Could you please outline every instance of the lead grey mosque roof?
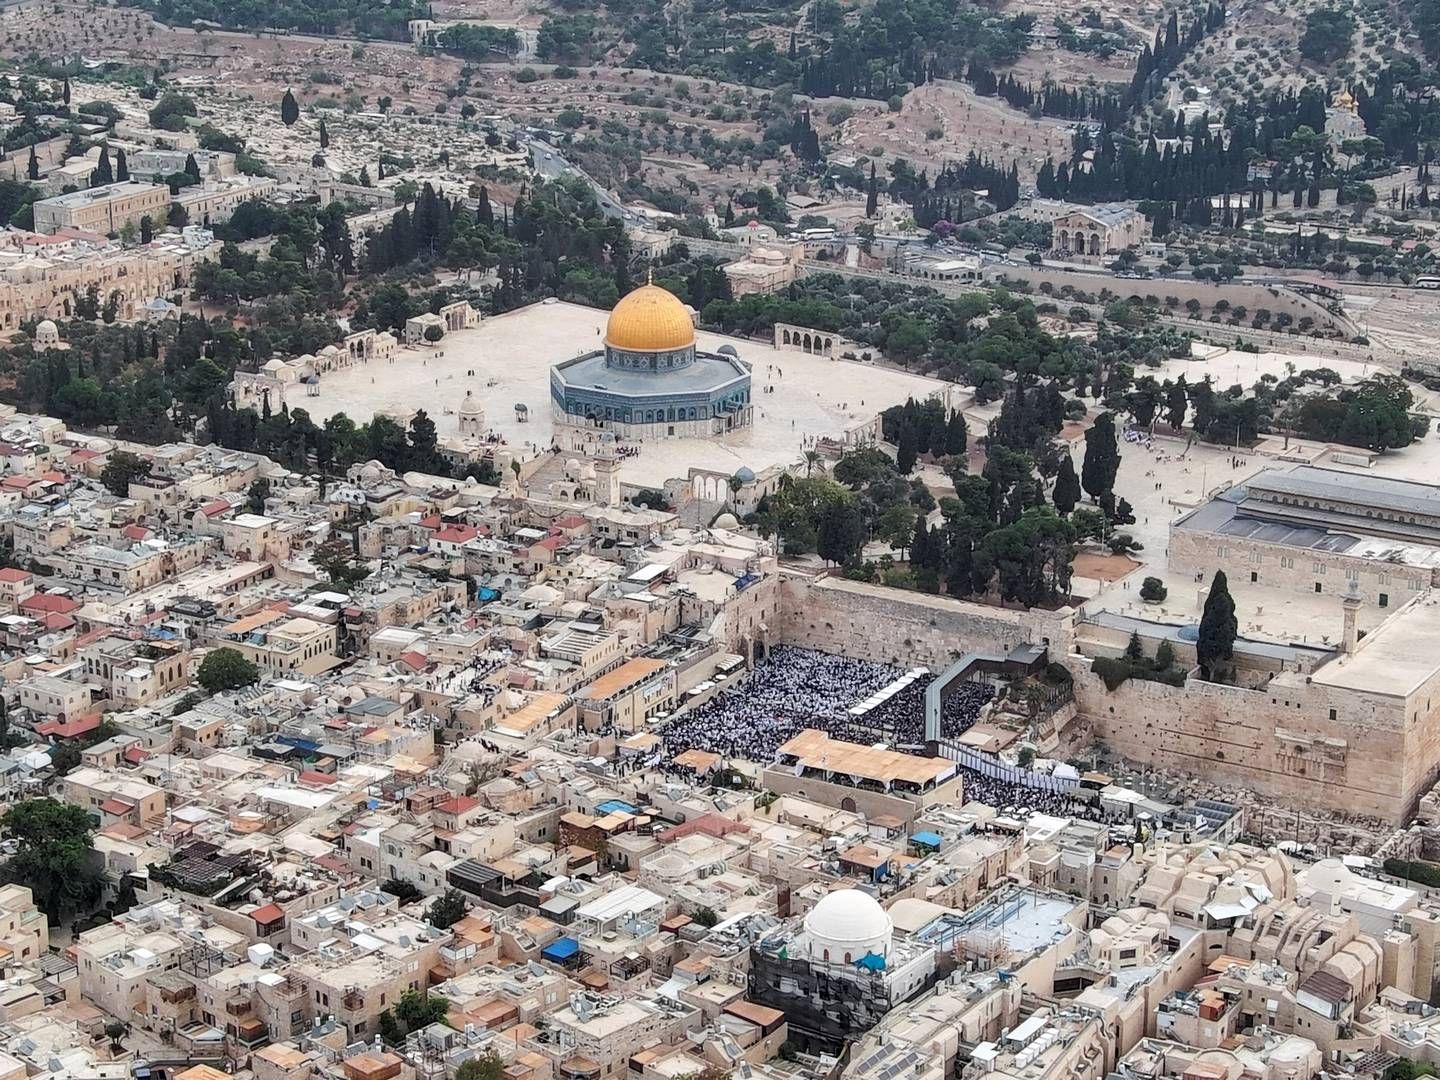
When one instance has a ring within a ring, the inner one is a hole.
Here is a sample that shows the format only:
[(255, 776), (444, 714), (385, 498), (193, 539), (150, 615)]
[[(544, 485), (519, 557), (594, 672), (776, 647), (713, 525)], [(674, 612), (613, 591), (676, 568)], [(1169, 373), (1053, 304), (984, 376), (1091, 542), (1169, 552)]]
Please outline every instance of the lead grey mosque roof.
[(604, 351), (598, 351), (557, 365), (553, 369), (567, 387), (592, 390), (631, 397), (705, 393), (720, 390), (750, 376), (749, 367), (737, 359), (697, 351), (694, 363), (680, 368), (657, 371), (634, 370), (606, 366)]
[(1356, 474), (1307, 466), (1298, 466), (1288, 471), (1268, 470), (1248, 480), (1245, 485), (1251, 492), (1262, 491), (1320, 499), (1327, 499), (1399, 512), (1440, 516), (1440, 487), (1416, 482), (1376, 476)]

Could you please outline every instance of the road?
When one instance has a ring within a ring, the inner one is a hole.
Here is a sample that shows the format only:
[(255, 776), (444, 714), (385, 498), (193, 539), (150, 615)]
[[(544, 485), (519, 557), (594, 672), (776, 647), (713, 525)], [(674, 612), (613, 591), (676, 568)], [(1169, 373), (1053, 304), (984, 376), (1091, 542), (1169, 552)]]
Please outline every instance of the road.
[(553, 145), (536, 135), (516, 132), (518, 139), (530, 149), (536, 172), (545, 178), (551, 180), (566, 176), (578, 177), (590, 186), (603, 213), (609, 218), (620, 221), (627, 225), (640, 226), (646, 224), (644, 216), (626, 209), (611, 192), (603, 187), (581, 169), (567, 161)]

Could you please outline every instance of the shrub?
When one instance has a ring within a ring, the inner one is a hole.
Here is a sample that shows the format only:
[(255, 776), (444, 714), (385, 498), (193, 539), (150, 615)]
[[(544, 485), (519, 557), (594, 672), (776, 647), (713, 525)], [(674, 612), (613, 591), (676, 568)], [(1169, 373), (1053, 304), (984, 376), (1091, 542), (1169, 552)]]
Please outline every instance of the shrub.
[(1132, 671), (1132, 665), (1127, 659), (1119, 658), (1098, 657), (1092, 661), (1091, 672), (1100, 677), (1105, 684), (1107, 691), (1114, 691), (1130, 678)]
[(1142, 600), (1153, 603), (1157, 603), (1166, 599), (1168, 591), (1161, 580), (1155, 577), (1145, 577), (1140, 592)]
[(1419, 860), (1407, 860), (1395, 858), (1386, 858), (1383, 865), (1386, 873), (1432, 887), (1440, 887), (1440, 864)]

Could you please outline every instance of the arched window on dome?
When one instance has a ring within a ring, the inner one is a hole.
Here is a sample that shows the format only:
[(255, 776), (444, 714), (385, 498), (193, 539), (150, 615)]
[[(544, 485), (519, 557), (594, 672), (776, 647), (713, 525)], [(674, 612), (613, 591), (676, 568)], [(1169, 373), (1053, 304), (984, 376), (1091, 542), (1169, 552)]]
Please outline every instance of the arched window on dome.
[(830, 959), (830, 954), (828, 948), (822, 951), (822, 957), (824, 961), (828, 963)]
[(848, 964), (852, 963), (852, 954), (849, 952), (845, 952), (845, 963)]

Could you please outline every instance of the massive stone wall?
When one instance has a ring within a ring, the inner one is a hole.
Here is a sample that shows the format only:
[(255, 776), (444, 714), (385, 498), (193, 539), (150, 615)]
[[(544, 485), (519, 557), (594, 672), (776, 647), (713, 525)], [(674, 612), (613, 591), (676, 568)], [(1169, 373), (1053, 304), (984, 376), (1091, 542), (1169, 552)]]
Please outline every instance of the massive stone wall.
[(1338, 330), (1347, 334), (1355, 332), (1348, 319), (1336, 316), (1310, 297), (1291, 289), (1243, 281), (1220, 284), (1190, 279), (1169, 278), (1146, 280), (1114, 278), (1096, 274), (1050, 267), (1035, 267), (1006, 264), (996, 268), (996, 280), (1025, 281), (1035, 288), (1046, 282), (1052, 285), (1057, 293), (1065, 286), (1095, 295), (1106, 288), (1122, 297), (1137, 295), (1176, 296), (1182, 305), (1192, 298), (1200, 302), (1207, 313), (1216, 301), (1224, 299), (1233, 307), (1245, 307), (1251, 314), (1261, 309), (1287, 314), (1297, 321), (1306, 317), (1313, 319), (1317, 328)]
[(770, 640), (903, 666), (923, 665), (938, 671), (969, 651), (1002, 650), (1026, 643), (1049, 645), (1058, 656), (1068, 653), (1073, 634), (1071, 609), (1018, 611), (828, 577), (818, 577), (792, 572), (782, 577), (779, 616)]
[(1078, 710), (1095, 738), (1126, 760), (1165, 769), (1182, 770), (1219, 783), (1236, 783), (1285, 802), (1396, 822), (1408, 816), (1419, 794), (1408, 789), (1401, 766), (1409, 750), (1402, 705), (1389, 711), (1360, 696), (1309, 683), (1304, 676), (1288, 675), (1275, 679), (1265, 689), (1249, 689), (1191, 679), (1182, 687), (1132, 679), (1111, 692), (1079, 656), (1072, 661)]
[[(1090, 670), (1090, 659), (1078, 651), (1073, 611), (1018, 611), (791, 571), (782, 572), (776, 617), (765, 629), (768, 640), (904, 666), (924, 665), (937, 672), (969, 651), (1001, 651), (1026, 643), (1048, 646), (1051, 660), (1065, 663), (1075, 678), (1077, 728), (1131, 762), (1165, 770), (1181, 770), (1204, 783), (1245, 787), (1281, 805), (1313, 808), (1316, 812), (1401, 822), (1407, 818), (1440, 769), (1440, 684), (1424, 684), (1407, 694), (1362, 691), (1324, 683), (1303, 663), (1300, 670), (1264, 670), (1261, 663), (1246, 666), (1246, 686), (1216, 684), (1193, 678), (1180, 687), (1131, 679), (1112, 692)], [(1079, 647), (1091, 653), (1114, 654), (1124, 647), (1119, 634), (1113, 642), (1094, 626), (1083, 626)], [(1191, 649), (1182, 645), (1182, 662), (1192, 662)]]

